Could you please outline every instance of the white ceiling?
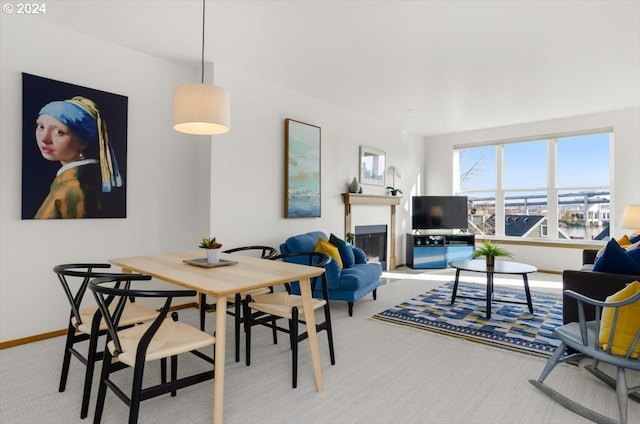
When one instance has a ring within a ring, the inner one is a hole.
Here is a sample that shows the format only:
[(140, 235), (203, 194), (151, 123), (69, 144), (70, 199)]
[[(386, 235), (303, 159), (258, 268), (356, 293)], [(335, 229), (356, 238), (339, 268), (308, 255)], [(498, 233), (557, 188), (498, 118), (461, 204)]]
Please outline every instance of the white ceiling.
[[(620, 1), (505, 1), (227, 1), (207, 0), (206, 61), (230, 64), (278, 84), (410, 132), (429, 136), (617, 109), (640, 105), (640, 0)], [(202, 1), (198, 0), (70, 1), (48, 1), (44, 19), (149, 54), (199, 67), (201, 48)]]

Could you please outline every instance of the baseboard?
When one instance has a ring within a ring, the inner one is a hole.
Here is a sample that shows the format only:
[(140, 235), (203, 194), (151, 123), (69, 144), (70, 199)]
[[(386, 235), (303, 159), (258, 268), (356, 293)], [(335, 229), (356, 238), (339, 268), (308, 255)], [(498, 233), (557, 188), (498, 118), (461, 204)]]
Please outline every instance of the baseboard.
[[(0, 342), (0, 350), (39, 341), (57, 337), (66, 335), (67, 331), (66, 329), (61, 329), (50, 332), (35, 335), (17, 339), (6, 341)], [(171, 311), (180, 310), (190, 308), (200, 308), (197, 302), (191, 302), (193, 303), (188, 303), (171, 307)]]

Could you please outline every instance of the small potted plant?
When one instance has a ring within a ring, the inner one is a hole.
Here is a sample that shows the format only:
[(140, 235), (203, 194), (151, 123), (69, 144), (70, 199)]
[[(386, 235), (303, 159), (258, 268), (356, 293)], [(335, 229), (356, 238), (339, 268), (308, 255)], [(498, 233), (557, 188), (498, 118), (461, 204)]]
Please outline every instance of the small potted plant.
[(215, 237), (210, 238), (203, 238), (199, 246), (201, 248), (206, 249), (207, 255), (207, 262), (213, 264), (218, 263), (219, 261), (220, 248), (223, 247), (221, 243), (217, 242)]
[(475, 259), (481, 256), (485, 256), (487, 266), (492, 268), (495, 264), (495, 257), (508, 257), (512, 258), (512, 254), (506, 250), (497, 246), (489, 240), (485, 239), (482, 247), (475, 249), (471, 256), (471, 259)]
[(392, 186), (387, 186), (386, 189), (390, 191), (392, 196), (396, 196), (398, 194), (403, 194), (402, 190), (394, 187)]
[(355, 241), (355, 234), (352, 232), (347, 232), (345, 236), (345, 240), (349, 243), (353, 245)]
[(386, 189), (390, 191), (392, 196), (396, 196), (399, 192), (399, 194), (403, 194), (402, 190), (396, 187), (395, 186), (395, 177), (401, 178), (401, 174), (400, 171), (397, 166), (394, 165), (389, 167), (389, 172), (392, 176), (392, 184), (391, 186), (387, 186)]

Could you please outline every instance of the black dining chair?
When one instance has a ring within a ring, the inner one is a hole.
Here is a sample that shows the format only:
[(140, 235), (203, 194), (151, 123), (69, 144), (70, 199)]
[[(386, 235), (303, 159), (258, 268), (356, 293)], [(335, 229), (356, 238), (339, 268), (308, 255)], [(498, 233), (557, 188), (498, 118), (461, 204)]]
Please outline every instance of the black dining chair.
[[(90, 279), (102, 276), (117, 276), (121, 274), (107, 272), (112, 265), (105, 263), (75, 263), (57, 265), (53, 269), (61, 284), (71, 308), (68, 324), (59, 388), (59, 392), (65, 391), (72, 356), (78, 359), (85, 367), (85, 372), (81, 410), (81, 418), (87, 418), (93, 376), (96, 362), (103, 359), (103, 351), (97, 349), (100, 336), (105, 335), (107, 329), (106, 324), (96, 306), (81, 307)], [(158, 312), (148, 307), (130, 302), (126, 303), (120, 325), (125, 327), (138, 323), (154, 319)], [(88, 340), (89, 344), (85, 355), (75, 345)]]
[[(242, 313), (243, 309), (242, 305), (248, 294), (256, 295), (259, 294), (269, 293), (271, 289), (263, 288), (247, 292), (237, 293), (228, 297), (227, 310), (228, 315), (234, 316), (235, 348), (235, 361), (240, 362), (240, 331), (243, 321)], [(277, 254), (277, 249), (267, 246), (244, 246), (226, 250), (222, 253), (230, 253), (245, 254), (259, 257), (265, 259), (271, 258)], [(200, 313), (200, 329), (205, 331), (205, 316), (206, 312), (215, 310), (216, 304), (211, 304), (206, 302), (206, 294), (200, 293), (199, 299)], [(274, 330), (274, 344), (278, 341)]]
[[(98, 391), (94, 420), (95, 424), (100, 423), (105, 404), (107, 389), (113, 391), (119, 399), (129, 406), (129, 424), (137, 424), (141, 402), (168, 393), (175, 397), (179, 389), (213, 379), (214, 375), (213, 365), (215, 353), (210, 357), (199, 350), (215, 345), (215, 337), (187, 324), (178, 321), (177, 313), (173, 312), (171, 318), (168, 318), (173, 298), (196, 296), (195, 290), (161, 290), (139, 289), (137, 284), (142, 280), (147, 280), (151, 277), (130, 275), (92, 279), (88, 285), (93, 294), (106, 323), (108, 334)], [(165, 299), (155, 319), (129, 328), (120, 329), (125, 305), (129, 298)], [(191, 353), (207, 362), (207, 366), (178, 378), (178, 355)], [(161, 383), (144, 387), (145, 364), (157, 360), (161, 360)], [(125, 368), (133, 368), (132, 386), (128, 389), (123, 388), (122, 378), (111, 378), (114, 373)], [(170, 378), (167, 382), (167, 358), (170, 358)]]
[[(321, 284), (323, 296), (319, 299), (312, 298), (313, 311), (304, 311), (302, 297), (298, 295), (292, 294), (292, 284), (300, 284), (296, 281), (284, 284), (284, 290), (258, 295), (248, 295), (244, 305), (245, 310), (246, 356), (246, 365), (250, 366), (251, 340), (251, 327), (258, 325), (266, 325), (271, 327), (274, 320), (284, 319), (288, 320), (288, 327), (275, 326), (276, 330), (289, 334), (290, 346), (292, 353), (292, 387), (297, 388), (298, 348), (298, 344), (309, 337), (307, 331), (299, 332), (299, 324), (307, 325), (304, 316), (308, 313), (312, 313), (316, 310), (322, 308), (324, 312), (324, 321), (316, 322), (316, 332), (326, 331), (328, 340), (331, 364), (335, 366), (335, 356), (326, 276), (324, 272), (319, 276), (311, 279), (311, 291), (313, 292), (317, 284)], [(317, 252), (292, 252), (274, 256), (270, 259), (297, 263), (311, 266), (324, 267), (332, 260), (329, 255)]]

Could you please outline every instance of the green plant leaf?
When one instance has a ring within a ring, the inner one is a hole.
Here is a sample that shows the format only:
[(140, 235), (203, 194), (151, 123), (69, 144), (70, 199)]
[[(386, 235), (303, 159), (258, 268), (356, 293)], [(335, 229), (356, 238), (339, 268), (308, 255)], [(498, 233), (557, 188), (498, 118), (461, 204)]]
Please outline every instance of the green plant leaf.
[(475, 249), (470, 257), (473, 259), (483, 256), (504, 257), (513, 257), (513, 255), (505, 249), (499, 247), (487, 239), (485, 239), (482, 247)]

